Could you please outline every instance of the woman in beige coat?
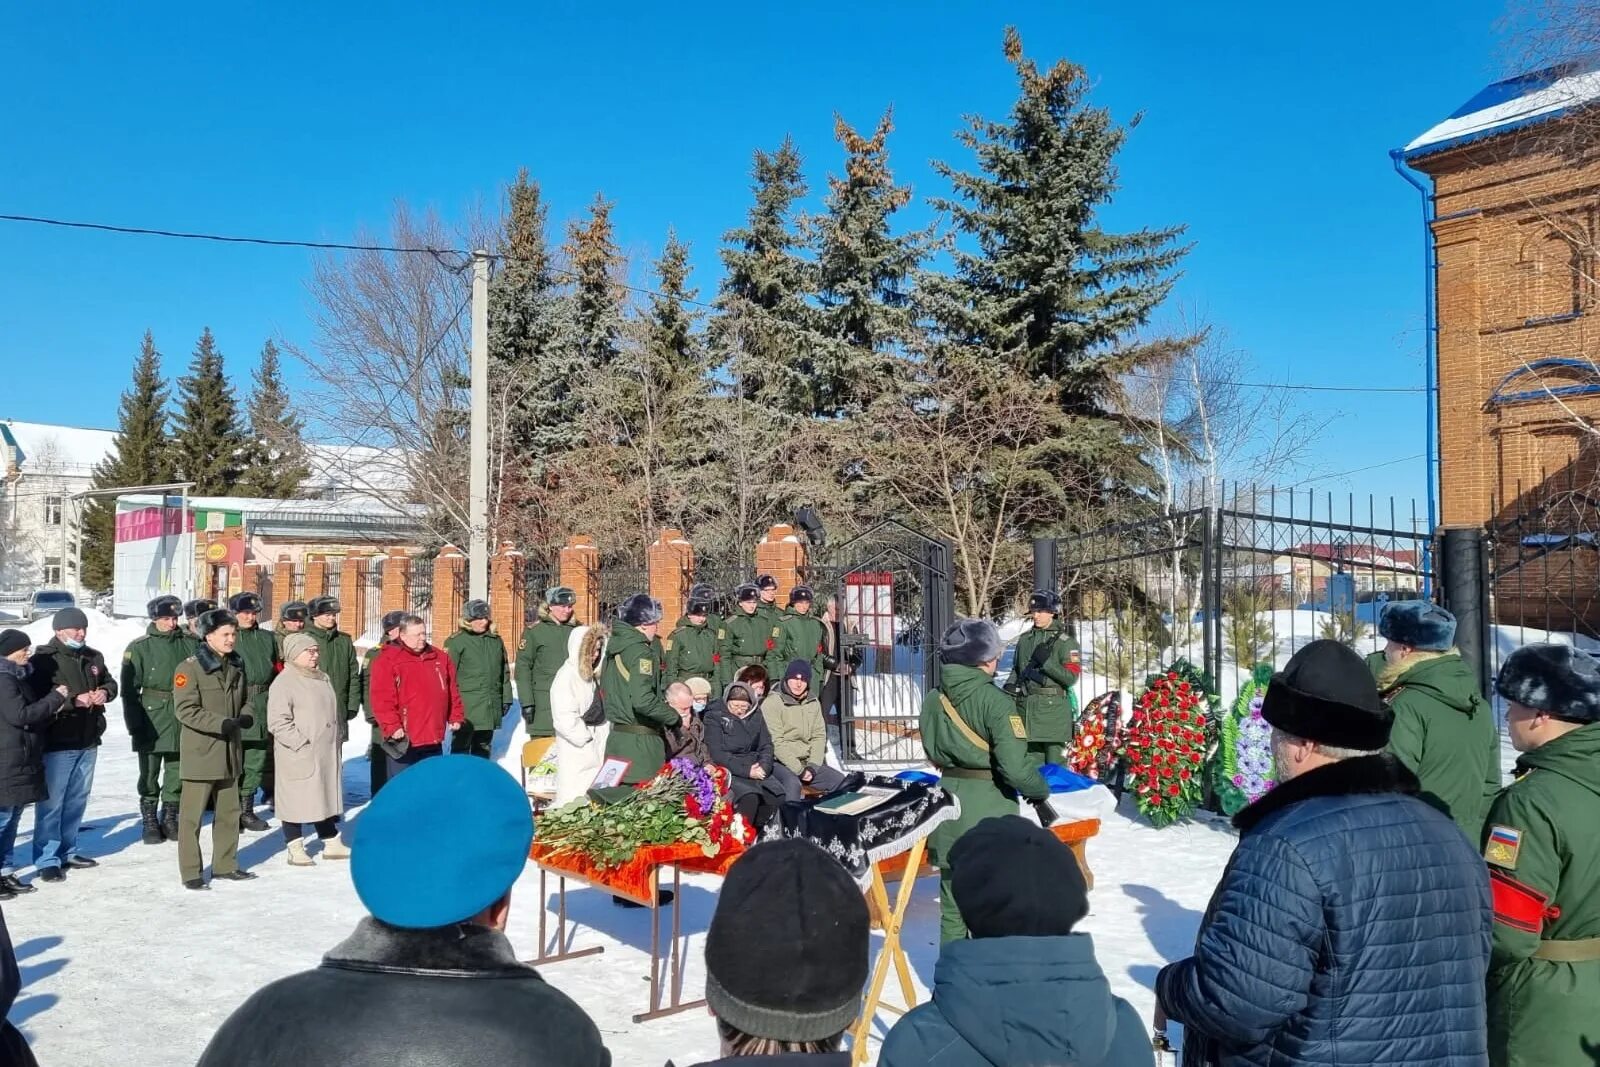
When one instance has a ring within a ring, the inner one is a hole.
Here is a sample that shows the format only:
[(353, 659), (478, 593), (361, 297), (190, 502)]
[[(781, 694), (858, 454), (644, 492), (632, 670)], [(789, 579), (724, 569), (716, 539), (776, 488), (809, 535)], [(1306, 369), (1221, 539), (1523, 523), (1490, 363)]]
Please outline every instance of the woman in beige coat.
[(586, 794), (603, 762), (610, 724), (602, 720), (597, 726), (586, 723), (583, 718), (593, 705), (597, 684), (597, 671), (604, 654), (607, 632), (604, 626), (577, 627), (569, 637), (568, 656), (553, 680), (550, 696), (557, 764), (555, 806), (559, 807)]
[(294, 633), (283, 641), (284, 668), (270, 686), (268, 697), (268, 726), (274, 741), (275, 777), (274, 807), (288, 845), (288, 862), (296, 867), (312, 865), (302, 838), (305, 823), (314, 823), (318, 838), (324, 843), (322, 854), (327, 859), (349, 859), (350, 851), (338, 838), (337, 821), (343, 810), (340, 731), (341, 719), (330, 677), (318, 669), (319, 647), (310, 634)]

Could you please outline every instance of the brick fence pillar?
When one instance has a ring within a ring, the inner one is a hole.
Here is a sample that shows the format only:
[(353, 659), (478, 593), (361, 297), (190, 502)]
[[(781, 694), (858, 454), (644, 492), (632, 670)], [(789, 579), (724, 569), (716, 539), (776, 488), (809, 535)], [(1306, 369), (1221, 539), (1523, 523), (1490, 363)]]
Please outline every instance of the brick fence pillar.
[(242, 570), (240, 592), (252, 592), (262, 596), (266, 583), (265, 566), (260, 563), (243, 563)]
[(465, 600), (463, 593), (467, 559), (458, 547), (446, 543), (434, 559), (432, 590), (432, 627), (435, 643), (440, 643), (457, 628)]
[(346, 556), (340, 569), (338, 596), (348, 631), (358, 637), (366, 631), (366, 616), (364, 600), (365, 580), (365, 560), (354, 556)]
[(573, 535), (559, 552), (558, 571), (560, 584), (573, 590), (576, 597), (575, 618), (582, 624), (593, 624), (599, 621), (599, 553), (590, 537)]
[(771, 527), (756, 548), (756, 569), (758, 574), (771, 574), (778, 582), (777, 603), (780, 608), (786, 604), (789, 593), (796, 585), (801, 584), (800, 575), (807, 563), (807, 550), (798, 532), (788, 524), (778, 524)]
[(280, 553), (273, 566), (272, 587), (272, 604), (268, 606), (271, 612), (270, 618), (276, 619), (283, 605), (288, 603), (294, 599), (294, 564), (292, 558), (286, 553)]
[(499, 551), (490, 560), (489, 586), (492, 624), (504, 641), (509, 658), (514, 656), (522, 630), (526, 592), (523, 582), (524, 556), (511, 542), (503, 542)]
[(411, 561), (409, 555), (402, 549), (391, 549), (382, 561), (382, 580), (381, 607), (384, 614), (394, 611), (410, 612), (413, 608), (408, 599), (407, 586)]
[(304, 556), (305, 573), (303, 598), (308, 604), (311, 600), (326, 595), (327, 573), (326, 557), (318, 552)]
[(668, 636), (685, 609), (694, 567), (693, 546), (679, 529), (663, 528), (657, 540), (647, 549), (648, 582), (649, 594), (661, 603), (664, 613), (659, 635), (664, 638)]

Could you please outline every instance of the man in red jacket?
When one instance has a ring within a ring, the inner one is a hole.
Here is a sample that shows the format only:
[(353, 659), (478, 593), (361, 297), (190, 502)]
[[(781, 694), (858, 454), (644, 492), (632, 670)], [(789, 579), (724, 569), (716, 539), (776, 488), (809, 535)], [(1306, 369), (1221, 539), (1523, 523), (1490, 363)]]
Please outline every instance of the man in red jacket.
[(409, 614), (401, 620), (399, 639), (375, 659), (371, 668), (371, 707), (379, 728), (390, 780), (404, 769), (426, 758), (441, 754), (445, 740), (463, 723), (463, 707), (453, 663), (448, 656), (427, 641), (424, 620)]

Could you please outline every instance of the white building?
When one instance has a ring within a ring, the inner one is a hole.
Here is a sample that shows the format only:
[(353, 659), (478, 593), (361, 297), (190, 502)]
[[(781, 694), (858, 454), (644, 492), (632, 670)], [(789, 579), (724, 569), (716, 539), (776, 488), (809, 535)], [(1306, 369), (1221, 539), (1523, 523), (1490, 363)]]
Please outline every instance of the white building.
[[(116, 431), (0, 419), (0, 601), (21, 599), (39, 587), (77, 589), (78, 527), (85, 501), (72, 498), (91, 489), (95, 467), (115, 452)], [(302, 497), (338, 501), (396, 501), (404, 498), (408, 465), (385, 449), (345, 445), (309, 445), (308, 464), (312, 473), (302, 487)]]

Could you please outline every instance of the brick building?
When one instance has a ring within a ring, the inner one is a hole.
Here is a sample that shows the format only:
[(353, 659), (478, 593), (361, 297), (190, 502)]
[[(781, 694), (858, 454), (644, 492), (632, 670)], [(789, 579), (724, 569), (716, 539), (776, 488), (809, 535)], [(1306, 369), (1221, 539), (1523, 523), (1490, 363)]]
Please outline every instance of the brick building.
[(1402, 150), (1403, 163), (1430, 178), (1436, 357), (1440, 520), (1446, 526), (1489, 524), (1496, 547), (1502, 614), (1558, 629), (1595, 627), (1597, 611), (1594, 554), (1600, 409), (1600, 319), (1594, 314), (1600, 221), (1600, 69), (1592, 63), (1559, 65), (1493, 84)]

